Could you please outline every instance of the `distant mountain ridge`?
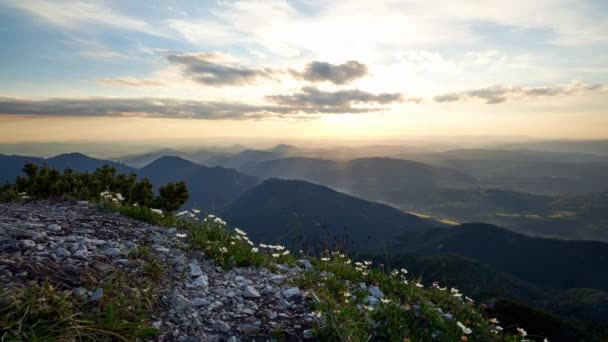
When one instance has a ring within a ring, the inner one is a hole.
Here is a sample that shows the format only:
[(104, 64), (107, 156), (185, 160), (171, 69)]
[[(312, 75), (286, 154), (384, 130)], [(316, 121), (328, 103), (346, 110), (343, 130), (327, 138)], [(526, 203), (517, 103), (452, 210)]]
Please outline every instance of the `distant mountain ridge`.
[(164, 184), (168, 182), (184, 181), (188, 187), (190, 196), (184, 207), (197, 208), (207, 212), (211, 212), (220, 209), (236, 198), (242, 193), (260, 182), (257, 178), (240, 173), (236, 170), (220, 167), (209, 167), (197, 164), (178, 157), (161, 157), (138, 171), (138, 176), (147, 178), (154, 184)]
[(108, 165), (114, 167), (118, 173), (127, 173), (135, 172), (136, 169), (123, 164), (105, 160), (93, 158), (80, 153), (65, 153), (47, 159), (43, 158), (12, 155), (8, 156), (4, 155), (0, 157), (0, 166), (3, 166), (0, 170), (0, 183), (10, 182), (14, 181), (17, 176), (23, 176), (22, 169), (26, 162), (31, 162), (38, 165), (44, 164), (62, 171), (68, 168), (78, 172), (92, 172), (104, 165)]
[[(311, 243), (333, 243), (335, 236), (344, 239), (345, 247), (351, 246), (355, 250), (381, 249), (391, 244), (392, 239), (407, 231), (422, 230), (437, 227), (437, 223), (414, 216), (385, 205), (360, 199), (323, 186), (296, 180), (284, 180), (272, 178), (249, 190), (219, 213), (233, 225), (246, 227), (252, 236), (263, 237), (267, 240), (275, 240), (295, 246), (298, 242)], [(330, 241), (322, 241), (329, 238)]]

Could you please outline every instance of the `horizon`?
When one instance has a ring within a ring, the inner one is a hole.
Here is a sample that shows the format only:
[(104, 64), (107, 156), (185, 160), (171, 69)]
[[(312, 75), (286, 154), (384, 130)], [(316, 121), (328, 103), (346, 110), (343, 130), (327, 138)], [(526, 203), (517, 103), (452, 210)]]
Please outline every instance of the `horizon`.
[(257, 1), (153, 2), (134, 6), (120, 1), (26, 1), (0, 0), (0, 18), (4, 24), (0, 34), (5, 47), (0, 54), (0, 143), (125, 140), (138, 141), (192, 139), (255, 139), (327, 141), (383, 141), (451, 136), (524, 137), (531, 139), (608, 139), (608, 27), (604, 19), (608, 13), (607, 3), (597, 0), (494, 3), (467, 1), (439, 5), (416, 0), (384, 1), (355, 5), (349, 2), (285, 1)]

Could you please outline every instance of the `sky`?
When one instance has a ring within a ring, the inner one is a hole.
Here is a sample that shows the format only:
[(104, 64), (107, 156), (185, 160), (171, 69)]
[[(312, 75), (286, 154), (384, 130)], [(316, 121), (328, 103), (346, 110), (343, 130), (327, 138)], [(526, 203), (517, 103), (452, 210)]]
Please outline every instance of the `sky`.
[(509, 136), (543, 138), (599, 139), (608, 137), (608, 1), (581, 0), (441, 1), (415, 0), (333, 1), (304, 0), (136, 1), (0, 0), (0, 142), (225, 138), (371, 139), (399, 139), (424, 136)]

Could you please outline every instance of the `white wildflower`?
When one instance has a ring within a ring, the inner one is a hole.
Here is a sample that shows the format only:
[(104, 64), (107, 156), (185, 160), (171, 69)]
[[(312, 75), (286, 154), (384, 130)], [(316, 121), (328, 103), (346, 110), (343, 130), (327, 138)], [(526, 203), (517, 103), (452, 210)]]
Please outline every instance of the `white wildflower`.
[(277, 258), (281, 255), (278, 253), (272, 253), (272, 257), (275, 258)]
[(251, 250), (251, 252), (256, 253), (260, 252), (259, 251), (259, 250), (257, 247), (253, 247)]
[(200, 212), (200, 210), (198, 209), (192, 209), (192, 212), (195, 214), (199, 214)]
[(180, 217), (184, 215), (188, 214), (188, 211), (181, 211), (179, 212), (174, 216), (179, 217)]
[(474, 303), (474, 300), (470, 298), (467, 296), (465, 296), (466, 301), (471, 302), (469, 303)]
[(289, 255), (290, 253), (290, 251), (288, 250), (285, 251), (281, 254), (283, 255), (286, 256), (284, 255)]
[(150, 211), (154, 213), (159, 215), (163, 215), (163, 211), (161, 209), (157, 209), (151, 208)]
[(322, 257), (321, 260), (326, 262), (330, 260), (330, 258), (326, 257)]
[(268, 248), (268, 245), (260, 243), (259, 246), (261, 248)]
[(519, 334), (523, 337), (526, 337), (527, 335), (527, 333), (523, 328), (517, 327), (517, 330)]
[(472, 332), (473, 331), (469, 328), (465, 326), (465, 325), (458, 321), (457, 324), (457, 326), (461, 328), (462, 332), (465, 334), (471, 334)]
[(240, 229), (238, 228), (236, 228), (234, 229), (236, 233), (240, 235), (245, 236), (247, 235), (247, 233)]
[(382, 298), (380, 299), (382, 303), (387, 304), (391, 302), (391, 300), (389, 299)]
[(419, 288), (423, 288), (424, 286), (424, 285), (418, 282), (416, 282), (415, 286)]
[(188, 234), (178, 233), (177, 232), (176, 237), (183, 238), (185, 238), (187, 235)]
[(228, 251), (226, 247), (220, 247), (219, 250), (221, 253), (227, 253)]
[(500, 321), (496, 318), (490, 318), (488, 321), (493, 324), (498, 324), (499, 322)]

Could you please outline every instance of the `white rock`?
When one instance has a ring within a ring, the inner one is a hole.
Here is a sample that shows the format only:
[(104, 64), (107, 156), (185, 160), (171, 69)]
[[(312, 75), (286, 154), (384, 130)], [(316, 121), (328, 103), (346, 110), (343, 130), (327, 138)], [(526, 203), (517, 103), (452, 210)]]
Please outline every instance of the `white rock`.
[(104, 249), (102, 253), (108, 256), (117, 256), (121, 254), (122, 253), (120, 249), (111, 247)]
[(64, 248), (60, 247), (55, 250), (55, 255), (56, 253), (57, 257), (67, 257), (71, 256), (71, 253), (67, 250)]
[(293, 287), (282, 291), (283, 296), (287, 299), (292, 299), (290, 298), (298, 297), (301, 295), (298, 287)]
[(376, 286), (370, 286), (368, 289), (369, 293), (374, 297), (378, 299), (383, 298), (384, 296), (384, 295), (380, 289)]
[(61, 231), (62, 229), (62, 227), (60, 225), (56, 224), (51, 224), (47, 226), (47, 229), (53, 231)]
[(380, 301), (376, 298), (372, 296), (368, 296), (363, 299), (363, 303), (369, 305), (374, 306), (378, 304), (379, 302)]
[(214, 328), (221, 332), (226, 333), (229, 331), (230, 331), (230, 326), (225, 322), (220, 320), (216, 320), (214, 324)]
[(206, 275), (202, 275), (194, 279), (193, 284), (194, 286), (201, 287), (206, 287), (209, 285), (208, 280), (208, 276)]
[(19, 245), (23, 248), (32, 248), (36, 246), (36, 243), (34, 241), (25, 239), (24, 240), (20, 240)]
[(207, 306), (211, 304), (212, 303), (208, 300), (204, 298), (194, 298), (192, 301), (193, 305), (197, 307), (202, 306)]
[(193, 277), (197, 277), (203, 275), (203, 272), (198, 263), (199, 262), (194, 261), (190, 263), (189, 262), (190, 271), (190, 275)]
[(193, 302), (181, 295), (177, 295), (174, 299), (174, 309), (178, 312), (183, 312), (187, 309), (186, 308), (190, 307), (194, 305)]
[(254, 288), (251, 286), (246, 286), (244, 289), (243, 293), (243, 297), (250, 298), (257, 298), (261, 296), (259, 292)]

